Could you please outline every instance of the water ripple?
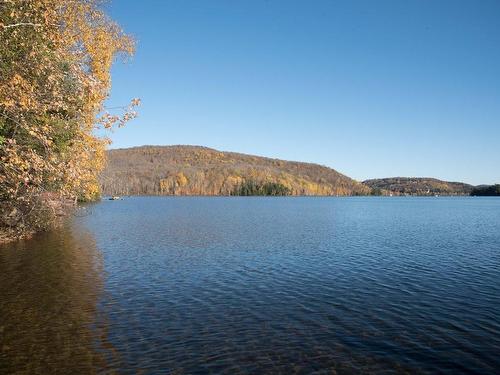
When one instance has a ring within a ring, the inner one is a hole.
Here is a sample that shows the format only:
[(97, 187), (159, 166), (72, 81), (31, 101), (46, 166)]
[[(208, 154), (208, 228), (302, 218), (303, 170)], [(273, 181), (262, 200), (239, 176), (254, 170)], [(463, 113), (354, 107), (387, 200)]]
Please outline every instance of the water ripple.
[[(448, 373), (494, 373), (500, 366), (500, 199), (309, 198), (133, 198), (115, 202), (104, 202), (94, 207), (92, 215), (77, 219), (76, 228), (86, 228), (93, 236), (100, 259), (93, 279), (98, 288), (91, 290), (86, 267), (73, 267), (69, 276), (64, 262), (45, 284), (47, 290), (60, 289), (62, 280), (73, 280), (71, 286), (85, 287), (86, 302), (74, 304), (83, 312), (79, 324), (86, 353), (93, 353), (87, 363), (96, 372), (117, 371), (121, 373), (217, 374)], [(11, 334), (16, 332), (14, 321), (24, 300), (33, 300), (32, 292), (21, 284), (12, 289), (0, 286), (4, 326)], [(23, 274), (22, 262), (7, 250), (0, 259), (0, 282), (4, 283), (14, 273)], [(57, 335), (61, 322), (51, 314), (39, 313), (37, 324), (45, 324)], [(21, 346), (17, 351), (9, 349), (10, 366), (22, 362), (29, 350)], [(42, 300), (62, 309), (59, 290), (51, 300), (47, 291)], [(37, 345), (48, 345), (52, 334), (37, 335)], [(29, 285), (40, 282), (41, 275), (28, 275)], [(53, 364), (67, 369), (67, 363), (60, 359)], [(39, 239), (39, 247), (49, 246)], [(85, 264), (93, 264), (85, 254)]]

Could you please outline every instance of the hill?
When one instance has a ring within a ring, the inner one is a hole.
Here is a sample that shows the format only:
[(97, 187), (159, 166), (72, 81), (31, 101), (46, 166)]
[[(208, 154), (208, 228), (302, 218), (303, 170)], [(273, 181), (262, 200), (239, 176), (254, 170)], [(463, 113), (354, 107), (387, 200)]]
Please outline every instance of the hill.
[(287, 161), (231, 152), (223, 152), (201, 146), (144, 146), (132, 148), (107, 151), (108, 163), (100, 178), (102, 192), (106, 195), (364, 195), (370, 193), (370, 188), (330, 168), (316, 164)]
[(471, 193), (472, 196), (500, 196), (500, 184), (495, 184), (497, 185), (484, 185), (478, 186), (473, 189)]
[(363, 184), (372, 189), (374, 192), (385, 193), (389, 192), (395, 195), (417, 195), (421, 196), (430, 195), (446, 195), (450, 196), (461, 195), (470, 195), (474, 187), (474, 186), (468, 184), (457, 182), (449, 182), (431, 178), (394, 177), (392, 178), (373, 179), (364, 181)]

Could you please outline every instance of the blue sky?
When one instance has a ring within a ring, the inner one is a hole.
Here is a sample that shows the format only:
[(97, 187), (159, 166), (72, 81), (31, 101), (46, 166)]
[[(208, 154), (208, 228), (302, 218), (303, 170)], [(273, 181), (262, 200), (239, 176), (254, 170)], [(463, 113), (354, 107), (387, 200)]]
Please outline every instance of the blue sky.
[(292, 160), (313, 162), (329, 166), (356, 179), (396, 176), (425, 176), (474, 183), (500, 183), (500, 0), (419, 0), (367, 1), (287, 0), (197, 0), (160, 1), (114, 0), (107, 7), (109, 14), (137, 39), (137, 53), (131, 61), (116, 64), (113, 69), (113, 88), (109, 106), (127, 104), (132, 97), (142, 98), (139, 118), (111, 135), (114, 148), (151, 144), (189, 144)]

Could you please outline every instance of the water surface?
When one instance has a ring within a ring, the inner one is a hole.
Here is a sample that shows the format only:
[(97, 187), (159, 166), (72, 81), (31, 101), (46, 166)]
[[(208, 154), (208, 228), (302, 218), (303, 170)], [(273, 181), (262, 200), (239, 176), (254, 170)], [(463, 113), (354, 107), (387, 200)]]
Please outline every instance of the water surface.
[(164, 198), (145, 197), (103, 202), (88, 207), (62, 229), (0, 248), (0, 372), (39, 373), (100, 372), (193, 374), (330, 373), (494, 373), (500, 371), (500, 198)]

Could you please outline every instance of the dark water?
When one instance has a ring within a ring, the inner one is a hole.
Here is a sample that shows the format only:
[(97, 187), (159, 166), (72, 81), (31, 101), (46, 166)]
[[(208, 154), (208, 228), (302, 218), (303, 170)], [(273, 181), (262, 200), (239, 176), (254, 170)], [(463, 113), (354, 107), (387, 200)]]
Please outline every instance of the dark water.
[(0, 247), (0, 373), (72, 374), (97, 372), (190, 374), (337, 373), (482, 373), (500, 373), (500, 198), (132, 198), (121, 201), (106, 201), (87, 208), (89, 214), (76, 218), (62, 230), (37, 236), (32, 240)]

